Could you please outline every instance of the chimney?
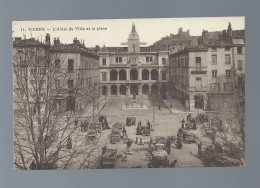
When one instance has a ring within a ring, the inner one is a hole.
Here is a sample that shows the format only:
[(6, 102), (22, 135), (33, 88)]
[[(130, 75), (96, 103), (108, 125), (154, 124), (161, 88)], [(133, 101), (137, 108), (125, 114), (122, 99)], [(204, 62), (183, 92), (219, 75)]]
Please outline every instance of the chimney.
[(76, 38), (74, 38), (73, 43), (75, 45), (79, 45), (80, 43), (78, 39)]
[(223, 36), (226, 36), (226, 30), (223, 30)]
[(182, 28), (183, 27), (179, 28), (178, 34), (181, 34), (183, 32)]
[(230, 37), (232, 37), (232, 29), (230, 21), (228, 27), (227, 31), (227, 35)]
[(95, 51), (98, 52), (100, 51), (100, 46), (98, 45), (95, 46)]
[(50, 45), (51, 44), (50, 41), (50, 36), (48, 32), (45, 37), (45, 44)]
[(54, 38), (54, 45), (56, 45), (60, 44), (59, 36), (58, 38)]
[(15, 37), (15, 41), (18, 42), (20, 42), (22, 40), (21, 37)]
[(207, 30), (203, 30), (202, 35), (202, 43), (203, 45), (207, 43), (208, 42), (209, 34)]

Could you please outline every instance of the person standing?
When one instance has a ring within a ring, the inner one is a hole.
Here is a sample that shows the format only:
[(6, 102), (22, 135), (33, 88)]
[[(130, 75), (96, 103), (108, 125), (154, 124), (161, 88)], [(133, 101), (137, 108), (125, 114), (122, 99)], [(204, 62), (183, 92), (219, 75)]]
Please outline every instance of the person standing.
[(123, 132), (122, 130), (123, 134), (123, 138), (127, 137), (126, 136), (126, 130), (124, 126), (123, 128)]
[(126, 150), (127, 148), (127, 153), (133, 152), (131, 150), (132, 141), (129, 139), (128, 139), (127, 143), (127, 147)]
[(78, 123), (78, 119), (75, 119), (74, 122), (74, 123), (77, 128)]
[(80, 124), (81, 128), (82, 133), (84, 130), (84, 124), (81, 120), (81, 126)]
[(185, 128), (185, 122), (184, 118), (181, 122), (182, 124), (182, 128)]
[(195, 121), (193, 124), (193, 128), (192, 126), (193, 130), (195, 130), (197, 129), (196, 123)]
[(151, 125), (148, 119), (147, 124), (149, 131), (151, 129)]
[(171, 152), (171, 144), (169, 138), (166, 143), (166, 151), (169, 156)]
[(70, 136), (69, 136), (67, 140), (67, 144), (66, 149), (72, 149), (72, 140)]
[(36, 165), (34, 160), (33, 160), (29, 167), (31, 171), (32, 170), (36, 170)]
[(202, 142), (199, 142), (198, 147), (198, 157), (200, 157), (202, 153)]
[(184, 146), (182, 144), (180, 135), (178, 135), (177, 141), (176, 146), (177, 144), (177, 149), (180, 149)]
[(213, 128), (211, 136), (212, 144), (214, 145), (215, 144), (216, 136), (216, 130), (214, 129)]

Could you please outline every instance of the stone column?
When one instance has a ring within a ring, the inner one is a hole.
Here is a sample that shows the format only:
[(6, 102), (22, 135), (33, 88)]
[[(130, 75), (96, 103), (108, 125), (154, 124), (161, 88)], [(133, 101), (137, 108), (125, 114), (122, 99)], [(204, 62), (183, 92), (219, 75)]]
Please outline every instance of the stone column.
[(142, 95), (142, 88), (143, 84), (139, 85), (138, 86), (138, 94), (141, 95)]
[(204, 101), (204, 110), (207, 110), (207, 107), (208, 99), (207, 95), (203, 95)]
[(120, 85), (117, 84), (116, 87), (117, 85), (117, 96), (121, 95), (120, 94)]
[(108, 69), (107, 72), (107, 81), (110, 81), (110, 69)]
[(126, 78), (128, 82), (130, 79), (130, 69), (126, 69)]
[(107, 96), (110, 96), (111, 94), (111, 85), (109, 83), (107, 86)]
[(190, 101), (190, 111), (196, 110), (195, 109), (195, 99), (193, 95), (190, 95), (189, 98), (190, 98), (189, 103)]
[(148, 94), (150, 97), (151, 93), (151, 84), (149, 82), (148, 87), (149, 91), (148, 89)]
[(142, 79), (142, 69), (137, 69), (138, 73), (138, 80), (141, 81)]
[(130, 86), (127, 86), (126, 89), (126, 95), (129, 96), (130, 96)]

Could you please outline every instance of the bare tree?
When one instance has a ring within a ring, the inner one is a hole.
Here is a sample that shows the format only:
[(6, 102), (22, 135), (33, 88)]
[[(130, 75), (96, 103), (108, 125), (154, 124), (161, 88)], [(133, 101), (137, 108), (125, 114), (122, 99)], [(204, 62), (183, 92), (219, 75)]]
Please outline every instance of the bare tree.
[[(88, 168), (86, 162), (93, 157), (94, 152), (97, 155), (100, 142), (101, 134), (97, 132), (97, 140), (93, 143), (87, 143), (85, 135), (81, 135), (79, 131), (80, 122), (77, 122), (82, 115), (87, 112), (82, 109), (81, 105), (88, 101), (92, 101), (93, 97), (98, 97), (97, 92), (99, 92), (98, 86), (93, 85), (83, 86), (82, 80), (83, 78), (83, 71), (77, 70), (69, 72), (61, 63), (66, 59), (66, 53), (58, 53), (45, 46), (46, 47), (31, 47), (14, 50), (13, 58), (14, 70), (13, 68), (14, 78), (14, 108), (16, 109), (14, 120), (14, 144), (15, 156), (14, 163), (16, 169), (43, 169), (72, 168), (78, 164), (80, 168)], [(67, 149), (68, 141), (72, 137), (71, 149)], [(85, 109), (89, 109), (90, 105), (85, 105)], [(88, 120), (90, 115), (83, 120)], [(31, 165), (33, 160), (36, 165)], [(67, 80), (73, 80), (70, 84)]]
[(210, 128), (216, 130), (215, 143), (207, 148), (202, 157), (206, 165), (213, 166), (241, 166), (245, 165), (245, 92), (239, 88), (235, 88), (232, 93), (225, 95), (224, 105), (221, 106), (213, 111), (209, 113), (211, 119), (218, 117), (224, 125), (220, 127), (218, 126), (214, 126), (214, 123), (211, 122)]

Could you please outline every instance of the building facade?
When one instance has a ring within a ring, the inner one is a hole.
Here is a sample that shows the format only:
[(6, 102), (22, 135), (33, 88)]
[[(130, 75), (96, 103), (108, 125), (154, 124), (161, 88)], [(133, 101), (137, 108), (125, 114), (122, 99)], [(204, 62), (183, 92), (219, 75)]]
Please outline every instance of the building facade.
[(93, 100), (99, 96), (99, 72), (98, 65), (99, 63), (97, 54), (96, 54), (89, 50), (75, 38), (72, 44), (64, 44), (60, 43), (59, 38), (54, 38), (53, 44), (51, 44), (49, 33), (45, 38), (45, 42), (41, 42), (34, 39), (27, 39), (15, 38), (13, 45), (14, 86), (14, 108), (15, 112), (21, 109), (24, 100), (29, 99), (31, 102), (26, 104), (35, 112), (38, 104), (41, 104), (47, 101), (53, 104), (53, 107), (58, 113), (70, 110), (80, 113), (84, 111)]
[(233, 37), (231, 25), (229, 24), (228, 29), (223, 31), (223, 33), (216, 38), (210, 38), (207, 31), (203, 31), (201, 36), (198, 40), (198, 44), (194, 46), (187, 46), (182, 50), (169, 56), (170, 62), (170, 84), (171, 96), (181, 102), (187, 110), (201, 109), (208, 110), (228, 107), (227, 106), (230, 95), (238, 86), (244, 89), (245, 57), (245, 43), (243, 38), (239, 38)]
[(168, 57), (168, 51), (157, 51), (152, 48), (146, 47), (140, 47), (146, 43), (141, 43), (139, 36), (135, 28), (135, 25), (133, 24), (131, 32), (126, 43), (122, 43), (122, 45), (127, 45), (127, 47), (105, 47), (101, 48), (99, 52), (100, 59), (99, 63), (100, 71), (100, 80), (101, 94), (106, 96), (110, 96), (131, 95), (135, 93), (137, 95), (159, 95), (165, 99), (168, 94), (168, 85), (169, 75), (168, 68), (169, 64)]

